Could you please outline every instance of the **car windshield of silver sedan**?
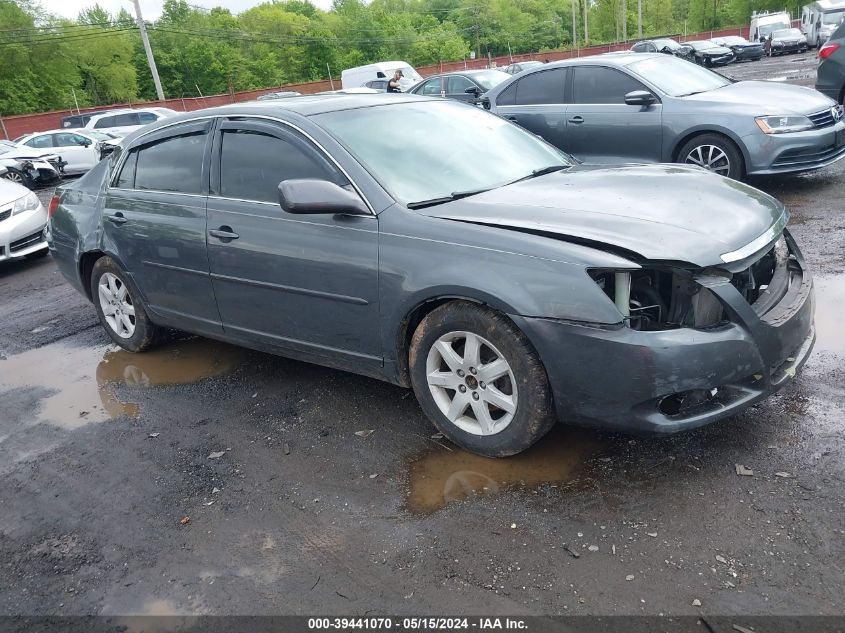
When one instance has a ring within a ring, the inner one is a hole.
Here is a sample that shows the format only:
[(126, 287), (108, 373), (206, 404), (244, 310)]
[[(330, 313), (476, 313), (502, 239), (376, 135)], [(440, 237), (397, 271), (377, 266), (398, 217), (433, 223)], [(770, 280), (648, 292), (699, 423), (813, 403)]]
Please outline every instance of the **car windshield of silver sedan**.
[(784, 29), (773, 31), (773, 39), (794, 38), (799, 38), (804, 36), (799, 29), (793, 28), (788, 29)]
[(472, 79), (484, 89), (489, 90), (505, 80), (509, 79), (510, 75), (502, 71), (496, 70), (490, 70), (478, 73), (472, 75)]
[(626, 66), (632, 72), (638, 75), (667, 95), (674, 97), (688, 96), (717, 89), (729, 85), (731, 81), (724, 77), (707, 69), (677, 58), (668, 56), (646, 58), (629, 64)]
[[(506, 120), (470, 105), (432, 100), (339, 111), (317, 115), (312, 118), (335, 137), (397, 201), (412, 207), (430, 206), (493, 189), (518, 180), (566, 168), (576, 163), (573, 158)], [(385, 134), (384, 130), (402, 130), (401, 134)]]

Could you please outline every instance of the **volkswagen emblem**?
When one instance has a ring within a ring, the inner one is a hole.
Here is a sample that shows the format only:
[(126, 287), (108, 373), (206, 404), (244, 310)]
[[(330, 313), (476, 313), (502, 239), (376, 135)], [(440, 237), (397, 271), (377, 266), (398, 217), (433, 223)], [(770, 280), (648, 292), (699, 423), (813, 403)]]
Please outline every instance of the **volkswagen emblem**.
[(834, 122), (839, 122), (843, 117), (843, 108), (840, 104), (831, 108), (831, 112)]

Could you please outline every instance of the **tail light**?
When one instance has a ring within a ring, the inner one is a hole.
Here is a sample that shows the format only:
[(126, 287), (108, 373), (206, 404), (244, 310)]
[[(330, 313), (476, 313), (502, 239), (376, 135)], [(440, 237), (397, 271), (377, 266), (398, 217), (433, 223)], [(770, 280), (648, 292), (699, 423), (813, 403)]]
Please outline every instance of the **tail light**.
[(52, 218), (56, 210), (59, 205), (60, 200), (60, 196), (54, 195), (51, 199), (48, 209), (48, 217)]
[(840, 44), (836, 43), (826, 43), (819, 51), (819, 58), (823, 60), (826, 59), (840, 48)]

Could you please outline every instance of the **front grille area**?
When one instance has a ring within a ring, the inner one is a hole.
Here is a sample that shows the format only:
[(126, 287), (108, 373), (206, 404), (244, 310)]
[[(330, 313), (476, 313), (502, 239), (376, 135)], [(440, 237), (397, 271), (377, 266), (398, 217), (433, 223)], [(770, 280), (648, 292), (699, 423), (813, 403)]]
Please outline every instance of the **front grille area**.
[(816, 128), (822, 128), (834, 125), (835, 121), (833, 112), (831, 108), (824, 110), (824, 111), (808, 115), (808, 117)]
[(23, 250), (40, 242), (42, 237), (42, 231), (37, 232), (29, 235), (19, 240), (12, 242), (9, 247), (10, 252), (13, 253)]
[(11, 209), (5, 209), (7, 210), (0, 211), (0, 221), (3, 221), (7, 219), (11, 216)]

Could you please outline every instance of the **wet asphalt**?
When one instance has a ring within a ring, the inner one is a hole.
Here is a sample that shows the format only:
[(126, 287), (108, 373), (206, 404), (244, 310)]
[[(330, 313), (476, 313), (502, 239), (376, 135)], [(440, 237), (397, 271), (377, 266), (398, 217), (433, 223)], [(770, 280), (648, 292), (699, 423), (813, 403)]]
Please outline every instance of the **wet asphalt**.
[[(0, 266), (0, 614), (381, 614), (385, 613), (730, 615), (737, 618), (755, 614), (845, 614), (845, 335), (840, 314), (845, 298), (845, 164), (808, 175), (755, 180), (753, 184), (783, 200), (792, 211), (791, 227), (817, 279), (818, 345), (803, 371), (780, 393), (734, 418), (670, 438), (629, 437), (561, 426), (530, 451), (513, 459), (489, 460), (466, 454), (439, 438), (408, 391), (369, 379), (198, 339), (177, 340), (151, 354), (131, 355), (110, 346), (91, 305), (65, 283), (50, 258)], [(810, 66), (811, 54), (730, 67), (730, 72), (781, 75), (787, 64)], [(754, 473), (740, 476), (737, 464)]]

